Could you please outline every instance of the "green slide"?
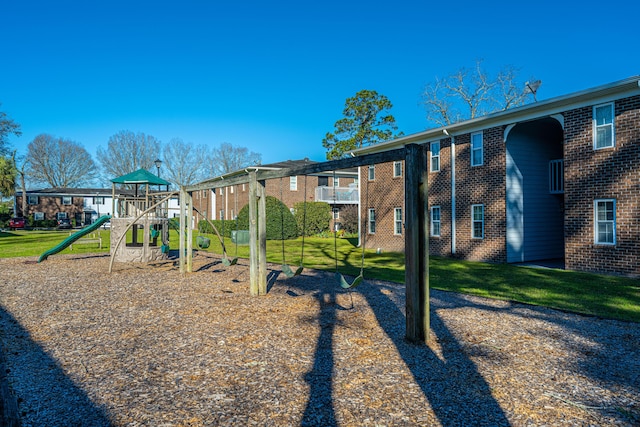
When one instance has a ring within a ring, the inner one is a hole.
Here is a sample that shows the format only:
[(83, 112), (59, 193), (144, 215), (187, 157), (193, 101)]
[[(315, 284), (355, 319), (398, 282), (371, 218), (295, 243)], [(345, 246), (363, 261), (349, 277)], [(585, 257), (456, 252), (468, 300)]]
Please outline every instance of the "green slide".
[(53, 255), (63, 250), (76, 241), (82, 237), (93, 231), (97, 229), (103, 224), (111, 219), (111, 215), (104, 215), (97, 219), (97, 221), (90, 225), (80, 230), (73, 234), (51, 249), (46, 251), (39, 257), (38, 262), (41, 262), (45, 260), (51, 255)]

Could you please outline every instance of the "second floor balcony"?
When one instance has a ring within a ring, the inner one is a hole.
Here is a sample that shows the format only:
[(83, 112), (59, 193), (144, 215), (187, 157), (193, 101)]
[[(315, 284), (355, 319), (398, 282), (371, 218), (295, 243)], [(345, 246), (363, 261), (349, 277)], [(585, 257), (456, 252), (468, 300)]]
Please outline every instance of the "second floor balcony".
[(357, 187), (336, 187), (322, 186), (315, 188), (315, 201), (324, 202), (331, 204), (358, 204), (359, 200), (359, 192)]

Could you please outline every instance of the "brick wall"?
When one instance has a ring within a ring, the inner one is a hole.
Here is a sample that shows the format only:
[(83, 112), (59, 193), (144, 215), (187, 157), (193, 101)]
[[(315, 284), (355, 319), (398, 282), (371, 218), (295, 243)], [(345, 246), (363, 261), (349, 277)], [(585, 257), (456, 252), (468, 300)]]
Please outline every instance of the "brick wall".
[[(506, 181), (506, 164), (505, 149), (503, 139), (504, 127), (496, 127), (483, 130), (483, 164), (479, 166), (471, 166), (470, 134), (461, 135), (456, 138), (456, 257), (472, 260), (490, 262), (506, 262)], [(485, 218), (484, 235), (483, 239), (472, 238), (472, 229), (471, 211), (474, 204), (483, 204)]]
[(27, 205), (27, 212), (21, 212), (22, 202), (22, 196), (16, 193), (16, 200), (17, 212), (16, 216), (30, 217), (36, 212), (43, 212), (45, 215), (44, 219), (49, 220), (53, 220), (57, 219), (57, 213), (66, 211), (68, 218), (73, 219), (82, 214), (84, 205), (84, 197), (72, 197), (72, 205), (63, 205), (61, 196), (54, 197), (38, 196), (38, 205)]
[(440, 166), (439, 171), (432, 172), (430, 164), (431, 158), (431, 145), (428, 146), (427, 164), (428, 176), (428, 189), (429, 224), (431, 225), (430, 217), (431, 213), (431, 207), (436, 206), (440, 207), (441, 216), (440, 237), (429, 236), (429, 252), (431, 255), (444, 256), (451, 256), (451, 238), (452, 234), (451, 219), (451, 138), (440, 140)]
[[(592, 106), (564, 112), (565, 126), (565, 260), (567, 269), (635, 275), (640, 275), (640, 95), (615, 101), (615, 147), (593, 150)], [(594, 244), (594, 199), (616, 199), (616, 245)]]
[[(404, 162), (402, 162), (402, 176), (394, 178), (394, 162), (375, 164), (375, 179), (370, 181), (368, 177), (368, 167), (362, 167), (361, 200), (361, 216), (362, 220), (361, 229), (367, 234), (363, 237), (366, 247), (375, 249), (379, 248), (390, 251), (404, 251), (404, 226), (401, 235), (394, 234), (394, 208), (401, 208), (404, 220), (404, 177), (405, 173)], [(369, 233), (368, 220), (368, 208), (374, 208), (376, 215), (376, 233)]]

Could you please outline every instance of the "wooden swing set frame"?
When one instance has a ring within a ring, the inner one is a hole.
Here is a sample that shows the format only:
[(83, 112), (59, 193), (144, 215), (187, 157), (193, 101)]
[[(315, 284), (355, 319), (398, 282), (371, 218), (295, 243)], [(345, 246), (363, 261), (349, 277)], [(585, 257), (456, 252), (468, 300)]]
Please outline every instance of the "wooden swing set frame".
[(404, 160), (405, 164), (405, 269), (406, 303), (406, 339), (415, 342), (427, 342), (430, 327), (429, 314), (429, 284), (428, 249), (427, 158), (425, 146), (416, 144), (408, 144), (402, 148), (343, 159), (309, 164), (297, 167), (277, 169), (253, 166), (246, 169), (180, 188), (180, 255), (179, 266), (182, 273), (191, 272), (193, 267), (192, 252), (193, 233), (191, 215), (193, 209), (192, 192), (200, 190), (208, 190), (240, 184), (249, 184), (250, 292), (253, 296), (265, 295), (267, 290), (266, 245), (266, 205), (265, 184), (266, 180), (301, 175), (306, 175), (323, 172)]

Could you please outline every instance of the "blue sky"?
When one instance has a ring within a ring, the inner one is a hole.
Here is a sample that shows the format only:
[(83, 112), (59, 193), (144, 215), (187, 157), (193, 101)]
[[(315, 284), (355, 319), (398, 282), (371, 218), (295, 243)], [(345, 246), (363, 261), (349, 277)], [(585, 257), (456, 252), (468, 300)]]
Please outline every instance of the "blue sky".
[(217, 145), (226, 142), (261, 153), (264, 163), (308, 157), (314, 160), (325, 160), (321, 139), (342, 115), (345, 99), (362, 89), (376, 90), (390, 99), (399, 129), (408, 135), (430, 127), (419, 99), (425, 84), (482, 60), (491, 73), (508, 64), (519, 68), (522, 82), (532, 77), (543, 81), (537, 99), (550, 98), (640, 74), (640, 57), (638, 50), (637, 18), (640, 7), (636, 1), (580, 2), (479, 2), (379, 1), (249, 1), (237, 2), (199, 1), (20, 1), (5, 1), (0, 8), (0, 39), (3, 47), (0, 68), (0, 109), (22, 125), (23, 136), (10, 140), (21, 152), (40, 132), (68, 138), (85, 146), (91, 154), (119, 130), (143, 132), (166, 142), (175, 137), (197, 144)]

